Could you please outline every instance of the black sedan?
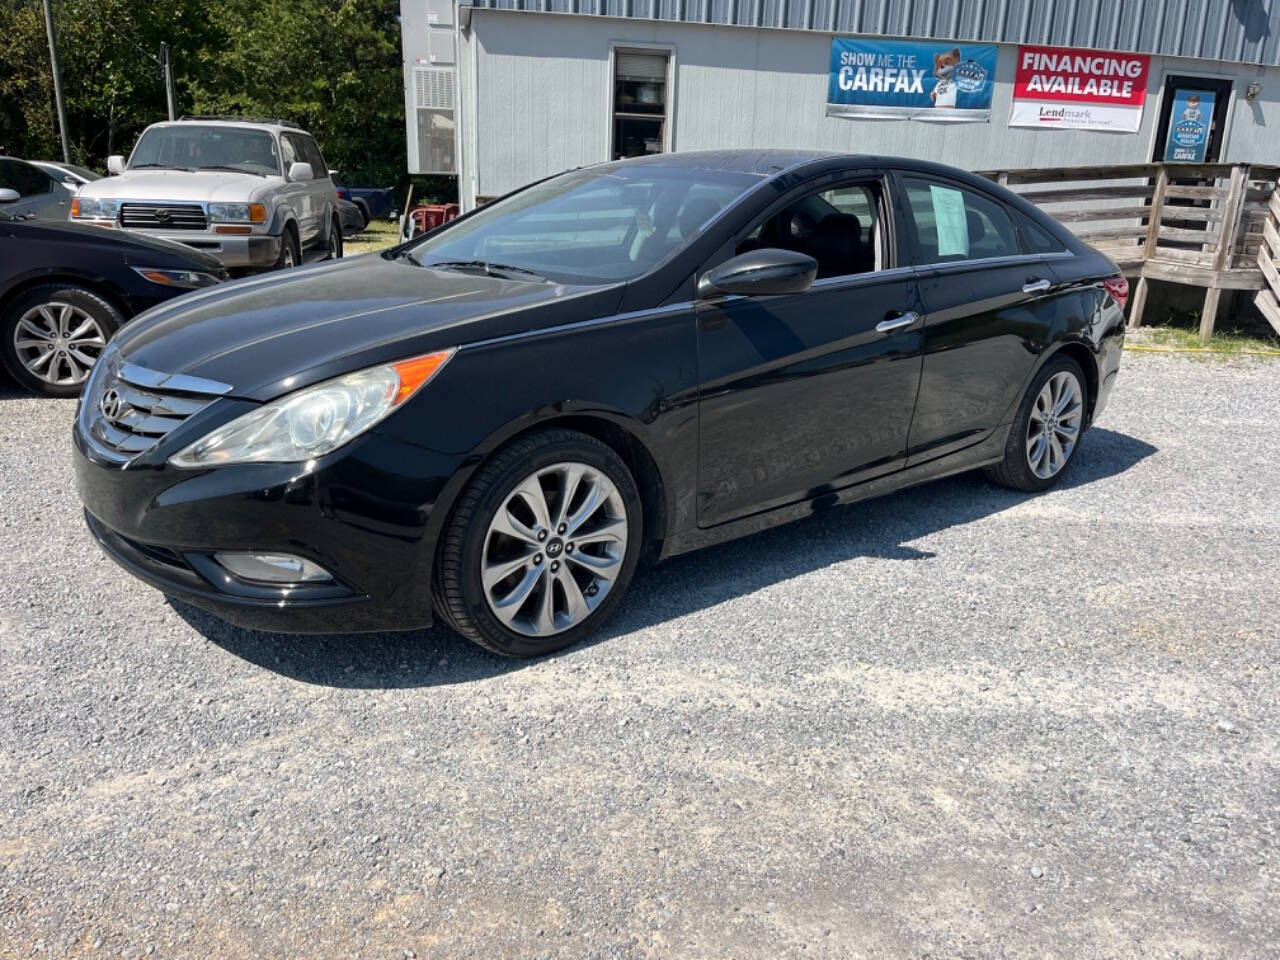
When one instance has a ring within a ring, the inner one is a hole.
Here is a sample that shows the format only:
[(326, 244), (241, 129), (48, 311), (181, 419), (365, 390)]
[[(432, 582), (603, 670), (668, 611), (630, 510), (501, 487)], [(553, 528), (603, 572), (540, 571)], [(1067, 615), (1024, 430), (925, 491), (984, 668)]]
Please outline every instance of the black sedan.
[(654, 561), (832, 507), (975, 467), (1017, 490), (1042, 491), (1061, 477), (1112, 390), (1121, 357), (1127, 284), (1111, 262), (1017, 196), (974, 175), (928, 162), (777, 151), (734, 151), (648, 157), (577, 170), (534, 184), (381, 256), (367, 256), (195, 294), (121, 333), (94, 372), (74, 426), (76, 473), (89, 527), (111, 557), (146, 582), (242, 625), (297, 633), (418, 628), (438, 617), (475, 642), (507, 655), (536, 655), (570, 644), (595, 629), (617, 605), (639, 561)]
[(136, 314), (180, 294), (227, 279), (222, 264), (207, 255), (179, 245), (100, 227), (61, 221), (16, 218), (0, 211), (0, 360), (15, 380), (30, 390), (52, 396), (78, 395), (90, 370), (117, 329)]

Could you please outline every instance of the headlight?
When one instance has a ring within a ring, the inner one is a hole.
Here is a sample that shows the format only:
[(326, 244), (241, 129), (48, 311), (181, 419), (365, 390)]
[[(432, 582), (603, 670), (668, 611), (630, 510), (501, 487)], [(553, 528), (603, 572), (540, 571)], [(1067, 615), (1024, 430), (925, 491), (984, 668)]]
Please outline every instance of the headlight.
[(197, 468), (249, 462), (301, 462), (332, 452), (373, 427), (427, 383), (452, 358), (454, 348), (352, 373), (293, 393), (256, 409), (216, 429), (170, 458), (169, 463), (174, 467)]
[(119, 200), (101, 200), (75, 196), (72, 200), (72, 217), (79, 219), (92, 219), (115, 220), (119, 211)]
[(215, 222), (262, 223), (266, 222), (266, 208), (264, 204), (258, 203), (245, 204), (241, 203), (210, 203), (207, 208), (209, 221)]
[(134, 271), (148, 281), (161, 285), (188, 288), (192, 289), (211, 285), (219, 282), (219, 278), (212, 274), (197, 271), (162, 269), (158, 268), (132, 267)]

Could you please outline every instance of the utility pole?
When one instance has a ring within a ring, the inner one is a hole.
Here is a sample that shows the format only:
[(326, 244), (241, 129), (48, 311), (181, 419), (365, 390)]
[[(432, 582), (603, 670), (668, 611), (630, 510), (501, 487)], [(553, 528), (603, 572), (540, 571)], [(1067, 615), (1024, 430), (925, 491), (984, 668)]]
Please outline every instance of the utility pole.
[(51, 0), (43, 0), (43, 7), (49, 45), (52, 73), (62, 150), (64, 163), (71, 163), (65, 106), (61, 84), (60, 69), (57, 54), (54, 23), (51, 6)]
[(161, 62), (166, 93), (168, 113), (168, 119), (173, 122), (176, 118), (176, 98), (173, 77), (170, 46), (167, 42), (161, 42)]

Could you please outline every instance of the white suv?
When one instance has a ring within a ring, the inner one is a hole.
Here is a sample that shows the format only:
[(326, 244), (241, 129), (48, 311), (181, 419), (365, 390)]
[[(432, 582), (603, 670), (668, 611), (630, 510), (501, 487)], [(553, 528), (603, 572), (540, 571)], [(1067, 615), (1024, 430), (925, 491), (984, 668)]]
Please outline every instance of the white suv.
[(72, 203), (72, 220), (117, 227), (178, 242), (213, 255), (227, 267), (238, 272), (295, 266), (307, 260), (341, 257), (342, 240), (337, 193), (315, 140), (305, 131), (285, 121), (222, 117), (185, 117), (178, 121), (153, 124), (142, 133), (126, 165), (121, 155), (108, 158), (109, 177), (85, 185)]

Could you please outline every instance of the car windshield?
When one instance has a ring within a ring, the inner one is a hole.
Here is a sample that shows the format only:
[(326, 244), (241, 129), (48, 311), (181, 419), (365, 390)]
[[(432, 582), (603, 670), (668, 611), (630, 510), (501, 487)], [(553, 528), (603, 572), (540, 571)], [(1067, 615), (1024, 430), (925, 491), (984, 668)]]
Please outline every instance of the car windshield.
[(178, 126), (154, 127), (145, 132), (136, 146), (130, 159), (129, 168), (156, 167), (183, 169), (229, 169), (264, 175), (278, 175), (280, 171), (278, 148), (274, 137), (265, 131), (224, 126), (185, 124)]
[(610, 165), (566, 173), (491, 204), (407, 249), (407, 257), (421, 265), (457, 269), (513, 270), (564, 283), (622, 282), (642, 275), (691, 239), (704, 225), (759, 181), (755, 175), (650, 165)]

